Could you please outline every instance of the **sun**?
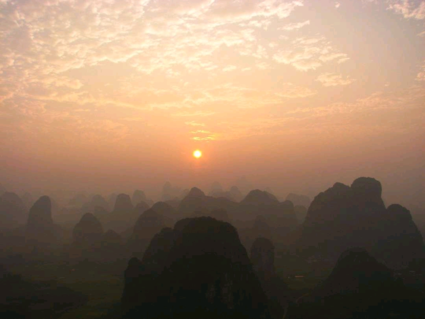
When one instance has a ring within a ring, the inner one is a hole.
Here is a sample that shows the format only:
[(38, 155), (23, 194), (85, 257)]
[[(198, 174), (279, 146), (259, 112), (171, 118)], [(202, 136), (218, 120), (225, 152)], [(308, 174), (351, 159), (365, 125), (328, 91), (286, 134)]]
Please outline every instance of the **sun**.
[(193, 156), (198, 159), (202, 157), (202, 152), (200, 150), (196, 150), (193, 152)]

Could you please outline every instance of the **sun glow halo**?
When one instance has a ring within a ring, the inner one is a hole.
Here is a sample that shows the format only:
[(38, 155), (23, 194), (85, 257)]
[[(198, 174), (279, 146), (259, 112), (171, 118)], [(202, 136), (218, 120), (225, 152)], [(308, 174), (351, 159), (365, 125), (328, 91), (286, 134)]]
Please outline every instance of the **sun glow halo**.
[(202, 157), (202, 152), (200, 150), (196, 150), (193, 152), (193, 156), (198, 159)]

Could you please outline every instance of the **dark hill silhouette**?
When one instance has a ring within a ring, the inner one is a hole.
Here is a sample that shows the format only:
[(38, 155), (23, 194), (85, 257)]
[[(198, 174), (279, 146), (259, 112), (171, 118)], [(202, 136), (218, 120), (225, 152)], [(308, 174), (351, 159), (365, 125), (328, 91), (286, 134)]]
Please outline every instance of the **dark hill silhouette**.
[[(250, 247), (255, 239), (259, 237), (266, 237), (271, 239), (277, 243), (285, 243), (285, 239), (288, 233), (294, 230), (299, 224), (295, 213), (293, 204), (289, 201), (279, 202), (275, 196), (267, 192), (258, 190), (253, 190), (239, 204), (233, 214), (232, 218), (235, 220), (254, 221), (253, 225), (241, 230), (241, 235), (246, 246), (246, 247)], [(264, 229), (259, 225), (260, 219), (262, 224), (267, 224), (267, 229)]]
[(254, 242), (257, 238), (263, 238), (272, 239), (272, 230), (265, 217), (259, 214), (255, 219), (251, 227), (240, 231), (240, 237), (245, 247), (251, 247)]
[(163, 217), (164, 223), (167, 227), (173, 227), (175, 223), (178, 219), (178, 215), (179, 215), (176, 209), (174, 208), (169, 204), (165, 202), (156, 202), (152, 207), (152, 209), (158, 213)]
[(51, 250), (58, 244), (59, 238), (59, 231), (57, 226), (53, 223), (51, 207), (51, 199), (47, 196), (41, 196), (34, 204), (30, 210), (26, 227), (26, 233), (25, 235), (28, 249), (33, 252), (42, 252)]
[(135, 206), (134, 211), (134, 215), (135, 213), (138, 217), (139, 216), (144, 212), (149, 209), (149, 206), (146, 202), (142, 201), (141, 201)]
[(100, 222), (94, 215), (90, 213), (85, 213), (78, 224), (74, 227), (73, 234), (73, 238), (74, 242), (80, 245), (92, 245), (99, 242), (101, 240), (103, 233), (103, 228)]
[(283, 317), (285, 309), (288, 307), (289, 296), (290, 292), (285, 282), (276, 274), (274, 262), (275, 256), (275, 249), (273, 244), (269, 239), (260, 237), (255, 240), (251, 248), (251, 262), (256, 273), (269, 300), (269, 306), (273, 318), (279, 319)]
[(119, 194), (116, 199), (113, 211), (115, 213), (122, 214), (126, 214), (131, 213), (134, 208), (134, 207), (128, 194)]
[(174, 199), (173, 199), (165, 201), (165, 203), (166, 203), (176, 210), (177, 211), (180, 204), (180, 203), (181, 200), (177, 198)]
[(420, 318), (423, 312), (422, 297), (417, 291), (405, 287), (402, 281), (394, 278), (391, 270), (371, 256), (364, 248), (353, 248), (342, 253), (329, 277), (310, 294), (301, 299), (298, 306), (290, 310), (296, 318), (311, 318), (313, 313), (318, 318), (344, 319), (353, 318)]
[(357, 293), (364, 289), (377, 289), (381, 285), (391, 289), (396, 289), (401, 287), (393, 277), (391, 270), (383, 264), (379, 262), (374, 258), (363, 248), (352, 248), (342, 253), (335, 266), (331, 274), (324, 283), (317, 288), (312, 295), (314, 296), (325, 297), (340, 294)]
[(101, 246), (101, 242), (103, 234), (103, 228), (101, 223), (94, 215), (90, 213), (86, 213), (75, 226), (73, 230), (73, 240), (71, 250), (69, 255), (72, 260), (84, 260), (86, 259), (91, 260), (99, 258), (97, 254)]
[(225, 198), (216, 198), (209, 196), (207, 196), (199, 189), (195, 187), (190, 190), (189, 194), (181, 200), (178, 211), (179, 211), (181, 217), (187, 217), (192, 216), (194, 212), (199, 211), (210, 211), (218, 209), (223, 209), (227, 211), (233, 211), (237, 207), (237, 203)]
[(107, 232), (103, 234), (102, 239), (102, 246), (103, 246), (107, 249), (113, 248), (118, 246), (119, 248), (123, 243), (123, 238), (119, 234), (112, 230), (108, 230)]
[(206, 209), (202, 210), (198, 210), (193, 213), (190, 217), (192, 218), (201, 217), (210, 217), (219, 220), (227, 222), (229, 222), (231, 221), (229, 215), (226, 210), (222, 209), (214, 209), (211, 211), (210, 211)]
[(162, 216), (158, 213), (152, 209), (148, 209), (140, 215), (135, 224), (133, 230), (132, 234), (128, 241), (128, 245), (133, 255), (138, 256), (143, 256), (143, 254), (152, 239), (161, 229), (165, 227), (164, 220)]
[(382, 261), (388, 266), (395, 269), (404, 268), (414, 259), (423, 258), (425, 252), (422, 237), (411, 217), (409, 211), (398, 205), (393, 205), (386, 209), (381, 197), (382, 189), (380, 182), (371, 178), (359, 178), (353, 182), (352, 187), (337, 183), (331, 188), (316, 196), (310, 206), (305, 220), (302, 227), (302, 233), (300, 241), (300, 246), (305, 248), (314, 247), (313, 251), (318, 256), (335, 260), (341, 252), (351, 247), (364, 247), (375, 257)]
[(273, 205), (278, 203), (279, 202), (277, 198), (273, 195), (272, 194), (265, 191), (263, 191), (256, 189), (258, 190), (253, 190), (242, 200), (241, 204), (250, 205)]
[[(160, 238), (164, 241), (164, 251), (169, 251), (167, 256), (161, 255), (163, 250), (158, 250), (149, 256), (156, 256), (161, 262), (155, 266), (159, 270), (152, 275), (146, 274), (147, 264), (136, 259), (131, 260), (126, 272), (126, 284), (123, 296), (123, 305), (128, 310), (126, 318), (138, 318), (142, 314), (147, 318), (169, 317), (180, 318), (270, 318), (267, 306), (267, 299), (253, 270), (245, 249), (240, 242), (235, 228), (229, 224), (210, 218), (203, 217), (186, 220), (182, 223), (177, 223), (174, 231), (168, 230), (164, 231), (150, 243), (158, 242)], [(133, 285), (133, 278), (143, 278), (143, 282), (139, 280), (139, 285)], [(180, 232), (177, 228), (177, 224), (183, 226)], [(151, 291), (150, 287), (157, 287)]]
[(125, 247), (123, 238), (119, 234), (112, 230), (108, 230), (108, 231), (104, 233), (101, 239), (100, 247), (99, 252), (100, 257), (99, 257), (102, 262), (113, 262), (117, 260), (125, 258), (127, 254)]

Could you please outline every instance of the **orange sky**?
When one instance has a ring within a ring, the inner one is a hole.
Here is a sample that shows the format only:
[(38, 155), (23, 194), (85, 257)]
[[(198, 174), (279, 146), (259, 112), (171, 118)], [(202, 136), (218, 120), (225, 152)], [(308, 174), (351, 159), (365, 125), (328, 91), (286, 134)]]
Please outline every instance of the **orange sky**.
[[(313, 195), (339, 181), (350, 184), (357, 176), (371, 176), (383, 181), (386, 198), (409, 205), (425, 204), (425, 2), (410, 0), (285, 1), (281, 0), (83, 0), (0, 0), (0, 183), (10, 190), (39, 189), (46, 191), (68, 189), (107, 192), (114, 190), (157, 189), (167, 180), (185, 187), (195, 185), (205, 187), (217, 178), (227, 187), (243, 174), (258, 187), (269, 187), (283, 194), (292, 191)], [(193, 160), (192, 153), (198, 147), (205, 154), (200, 161)]]

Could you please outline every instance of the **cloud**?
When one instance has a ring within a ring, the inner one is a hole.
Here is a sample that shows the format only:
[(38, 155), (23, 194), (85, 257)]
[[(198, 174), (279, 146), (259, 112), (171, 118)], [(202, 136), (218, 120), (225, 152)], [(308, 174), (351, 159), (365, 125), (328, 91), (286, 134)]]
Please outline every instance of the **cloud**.
[(323, 86), (327, 87), (336, 86), (345, 86), (350, 84), (354, 82), (356, 80), (349, 78), (351, 77), (345, 77), (345, 78), (341, 75), (329, 73), (325, 73), (320, 75), (319, 75), (316, 81), (320, 82)]
[(421, 70), (417, 75), (416, 80), (421, 82), (424, 81), (425, 81), (425, 62), (422, 66)]
[(173, 116), (178, 117), (207, 117), (216, 114), (215, 112), (203, 111), (183, 111), (175, 113), (174, 112)]
[(306, 71), (315, 70), (321, 67), (323, 64), (332, 62), (343, 63), (349, 59), (347, 54), (340, 52), (332, 46), (332, 44), (323, 37), (313, 38), (300, 37), (293, 41), (293, 48), (279, 51), (272, 57), (279, 63), (288, 64), (301, 71)]
[[(7, 127), (22, 138), (35, 132), (41, 136), (47, 132), (66, 132), (73, 141), (72, 133), (82, 129), (93, 140), (98, 133), (97, 139), (116, 138), (127, 136), (141, 122), (148, 122), (149, 116), (161, 114), (166, 124), (183, 126), (185, 130), (207, 126), (215, 140), (221, 138), (226, 130), (218, 131), (210, 127), (215, 118), (250, 112), (260, 135), (279, 121), (256, 119), (258, 114), (267, 113), (274, 108), (285, 109), (296, 103), (317, 103), (324, 90), (314, 80), (320, 81), (324, 86), (347, 85), (355, 75), (343, 77), (335, 74), (350, 57), (344, 51), (343, 42), (339, 43), (321, 34), (322, 29), (308, 27), (314, 19), (303, 7), (305, 1), (287, 0), (125, 0), (64, 1), (60, 0), (18, 1), (0, 1), (0, 106), (3, 122), (0, 127)], [(418, 20), (422, 15), (422, 5), (413, 5), (412, 1), (391, 1), (391, 10)], [(423, 80), (422, 70), (416, 80)], [(208, 138), (198, 133), (197, 138)], [(6, 136), (1, 128), (0, 135)]]
[(315, 91), (309, 88), (295, 85), (291, 83), (284, 83), (282, 86), (282, 90), (278, 94), (279, 96), (287, 98), (304, 98), (316, 95), (318, 91)]
[(289, 31), (297, 30), (309, 25), (310, 25), (310, 20), (305, 20), (307, 21), (296, 23), (294, 23), (288, 24), (280, 28), (280, 30)]
[(204, 123), (200, 123), (193, 121), (188, 121), (190, 122), (185, 122), (186, 125), (193, 126), (197, 126), (204, 127), (205, 125)]
[(423, 1), (400, 0), (390, 0), (389, 2), (388, 9), (394, 11), (395, 13), (403, 15), (404, 18), (411, 18), (419, 20), (421, 20), (425, 19), (425, 2)]
[(215, 134), (209, 131), (203, 130), (199, 130), (195, 131), (192, 131), (191, 134), (196, 135), (192, 137), (192, 140), (201, 141), (212, 141), (216, 139)]

